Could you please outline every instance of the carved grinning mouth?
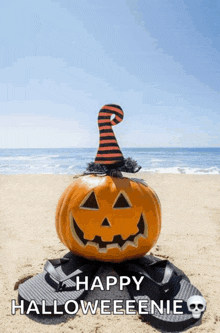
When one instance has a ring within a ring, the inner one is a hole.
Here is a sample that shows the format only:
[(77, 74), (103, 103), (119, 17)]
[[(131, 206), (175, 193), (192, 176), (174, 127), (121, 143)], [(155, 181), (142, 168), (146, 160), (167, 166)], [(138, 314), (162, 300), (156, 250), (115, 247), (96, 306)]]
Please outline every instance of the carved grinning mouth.
[(76, 231), (74, 233), (78, 241), (85, 246), (88, 244), (91, 245), (95, 246), (99, 251), (100, 252), (106, 252), (108, 248), (117, 247), (121, 250), (123, 250), (126, 246), (130, 244), (134, 246), (137, 246), (138, 239), (141, 237), (147, 238), (147, 226), (145, 222), (142, 213), (139, 220), (139, 221), (137, 225), (138, 229), (138, 231), (136, 234), (132, 235), (125, 239), (122, 238), (121, 235), (115, 235), (112, 241), (108, 241), (108, 242), (101, 240), (103, 239), (99, 236), (95, 236), (93, 240), (89, 240), (85, 238), (84, 239), (84, 234), (83, 232), (78, 225), (73, 217), (72, 218), (73, 223), (72, 226), (72, 231)]

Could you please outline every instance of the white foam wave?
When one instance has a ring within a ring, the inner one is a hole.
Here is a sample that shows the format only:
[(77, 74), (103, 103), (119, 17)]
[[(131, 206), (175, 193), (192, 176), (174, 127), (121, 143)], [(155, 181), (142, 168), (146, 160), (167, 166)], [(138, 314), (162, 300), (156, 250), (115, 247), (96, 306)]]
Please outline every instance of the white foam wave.
[(199, 168), (181, 167), (169, 167), (165, 168), (143, 168), (142, 171), (144, 171), (154, 173), (162, 173), (181, 174), (198, 174), (202, 175), (209, 174), (215, 175), (213, 174), (220, 174), (220, 168), (215, 167), (205, 168)]
[(151, 162), (161, 162), (165, 160), (161, 159), (153, 158), (152, 157)]
[(31, 156), (8, 156), (0, 157), (0, 160), (3, 161), (31, 161), (44, 160), (52, 158), (60, 157), (60, 155), (35, 155)]

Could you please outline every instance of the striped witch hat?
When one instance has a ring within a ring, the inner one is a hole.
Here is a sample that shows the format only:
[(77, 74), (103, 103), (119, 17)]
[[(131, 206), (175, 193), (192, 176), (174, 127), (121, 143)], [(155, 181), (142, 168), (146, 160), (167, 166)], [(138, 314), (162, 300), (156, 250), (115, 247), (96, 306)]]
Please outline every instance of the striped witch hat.
[[(120, 106), (113, 104), (110, 104), (103, 106), (99, 112), (98, 116), (99, 138), (99, 148), (96, 155), (95, 162), (97, 164), (103, 164), (111, 166), (116, 166), (114, 165), (120, 166), (124, 165), (124, 158), (118, 144), (114, 133), (112, 127), (113, 126), (121, 122), (123, 119), (124, 114), (122, 109)], [(111, 119), (112, 115), (116, 115), (112, 121)]]
[[(134, 173), (139, 171), (141, 167), (133, 159), (129, 157), (125, 159), (121, 151), (112, 128), (112, 126), (116, 125), (123, 120), (124, 113), (122, 109), (119, 105), (112, 104), (108, 104), (103, 106), (99, 112), (98, 116), (99, 138), (99, 147), (94, 162), (89, 162), (84, 174), (100, 174), (115, 175), (115, 171), (119, 176), (120, 172), (125, 172)], [(114, 117), (111, 121), (111, 115), (114, 115)]]

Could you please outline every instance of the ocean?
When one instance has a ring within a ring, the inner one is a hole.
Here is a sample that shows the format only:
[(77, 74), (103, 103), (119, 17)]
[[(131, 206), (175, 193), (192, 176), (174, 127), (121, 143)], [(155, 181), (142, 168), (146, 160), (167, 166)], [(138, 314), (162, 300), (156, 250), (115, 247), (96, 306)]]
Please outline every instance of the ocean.
[[(97, 150), (96, 148), (55, 148), (53, 149), (0, 149), (0, 174), (8, 175), (19, 174), (75, 174), (84, 172), (88, 163), (94, 161)], [(141, 171), (146, 171), (152, 173), (192, 174), (220, 174), (220, 148), (121, 148), (124, 157), (131, 157), (139, 163), (142, 167)]]

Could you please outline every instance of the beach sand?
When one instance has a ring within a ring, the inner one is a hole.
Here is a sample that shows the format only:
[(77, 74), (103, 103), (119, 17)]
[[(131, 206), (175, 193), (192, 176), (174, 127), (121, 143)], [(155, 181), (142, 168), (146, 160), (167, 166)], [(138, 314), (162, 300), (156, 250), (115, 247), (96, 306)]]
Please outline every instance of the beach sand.
[[(0, 332), (4, 333), (57, 332), (97, 333), (124, 332), (149, 333), (158, 331), (141, 320), (138, 315), (107, 315), (93, 314), (84, 315), (79, 311), (76, 316), (66, 315), (59, 318), (36, 319), (30, 316), (22, 315), (17, 311), (15, 315), (11, 315), (11, 299), (17, 299), (18, 292), (16, 288), (19, 282), (26, 277), (41, 273), (47, 259), (60, 258), (69, 251), (59, 240), (56, 233), (54, 218), (56, 206), (59, 198), (64, 189), (73, 181), (73, 176), (63, 175), (0, 175), (0, 282), (0, 293), (1, 297), (0, 306)], [(200, 326), (190, 329), (186, 332), (220, 332), (220, 205), (220, 175), (186, 175), (156, 174), (138, 173), (136, 177), (145, 179), (148, 185), (155, 190), (160, 199), (162, 207), (162, 230), (158, 241), (151, 252), (162, 259), (168, 259), (178, 267), (184, 271), (194, 285), (200, 290), (207, 302), (207, 309), (204, 315)], [(112, 298), (121, 299), (129, 299), (128, 292), (120, 292), (117, 285), (112, 291)], [(100, 290), (88, 293), (87, 300), (100, 298)], [(102, 294), (103, 299), (110, 296)]]

